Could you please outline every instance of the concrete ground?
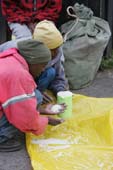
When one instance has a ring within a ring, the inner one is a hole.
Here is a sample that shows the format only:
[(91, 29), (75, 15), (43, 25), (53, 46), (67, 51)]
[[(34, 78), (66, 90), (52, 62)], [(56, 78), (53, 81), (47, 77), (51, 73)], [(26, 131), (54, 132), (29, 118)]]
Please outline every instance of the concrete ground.
[(90, 96), (97, 97), (113, 97), (113, 68), (112, 70), (108, 70), (99, 72), (92, 83), (91, 82), (90, 86), (86, 87), (86, 88), (75, 91), (73, 92), (78, 93)]
[[(100, 72), (98, 73), (95, 79), (91, 85), (90, 86), (80, 90), (75, 91), (73, 92), (78, 93), (90, 96), (101, 97), (113, 97), (113, 70), (106, 70), (108, 71)], [(27, 153), (24, 145), (23, 144), (24, 148), (21, 151), (9, 153), (0, 153), (0, 170), (32, 170), (29, 157)]]

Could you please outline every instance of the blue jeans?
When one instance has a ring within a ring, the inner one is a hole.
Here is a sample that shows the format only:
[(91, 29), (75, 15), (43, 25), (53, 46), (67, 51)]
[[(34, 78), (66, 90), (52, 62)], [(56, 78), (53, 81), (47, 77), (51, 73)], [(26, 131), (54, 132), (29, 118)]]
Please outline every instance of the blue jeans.
[(35, 80), (39, 91), (40, 90), (42, 92), (46, 90), (46, 88), (47, 90), (50, 84), (55, 78), (56, 74), (56, 70), (52, 67), (49, 67), (51, 68), (46, 69), (40, 76), (35, 79), (37, 80)]
[(36, 83), (38, 87), (35, 91), (35, 93), (37, 100), (38, 105), (40, 105), (42, 103), (43, 99), (43, 95), (40, 93), (42, 92), (48, 88), (50, 83), (54, 80), (56, 73), (55, 69), (52, 67), (47, 69), (40, 75), (40, 76), (36, 78)]

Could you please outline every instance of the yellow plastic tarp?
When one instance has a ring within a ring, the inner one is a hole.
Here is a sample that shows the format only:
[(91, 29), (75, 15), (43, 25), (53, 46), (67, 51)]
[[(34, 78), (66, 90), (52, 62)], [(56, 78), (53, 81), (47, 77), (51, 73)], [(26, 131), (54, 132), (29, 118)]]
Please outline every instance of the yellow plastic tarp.
[(26, 137), (27, 149), (30, 157), (33, 170), (113, 170), (113, 98), (95, 98), (79, 95), (73, 95), (73, 117), (70, 119), (65, 121), (64, 123), (57, 126), (48, 126), (48, 127), (44, 135), (38, 136), (38, 137), (31, 134), (27, 134)]

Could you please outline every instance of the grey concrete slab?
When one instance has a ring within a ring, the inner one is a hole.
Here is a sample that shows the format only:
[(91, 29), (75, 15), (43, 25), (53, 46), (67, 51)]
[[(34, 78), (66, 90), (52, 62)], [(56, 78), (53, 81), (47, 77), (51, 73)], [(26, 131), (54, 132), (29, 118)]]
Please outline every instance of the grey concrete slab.
[(83, 89), (77, 90), (72, 91), (75, 93), (79, 93), (81, 94), (90, 96), (95, 97), (113, 97), (113, 70), (107, 70), (105, 71), (99, 72), (92, 83), (90, 85)]
[(0, 153), (0, 170), (32, 170), (29, 157), (26, 151), (25, 146), (22, 150), (15, 152), (4, 153)]

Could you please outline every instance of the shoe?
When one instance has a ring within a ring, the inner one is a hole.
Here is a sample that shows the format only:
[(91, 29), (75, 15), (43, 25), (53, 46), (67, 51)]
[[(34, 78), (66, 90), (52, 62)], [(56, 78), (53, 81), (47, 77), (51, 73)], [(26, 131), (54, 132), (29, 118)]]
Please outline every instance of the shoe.
[(1, 143), (0, 144), (0, 152), (9, 152), (20, 151), (18, 150), (22, 149), (23, 146), (21, 142), (18, 141), (13, 139), (9, 139), (8, 141)]

